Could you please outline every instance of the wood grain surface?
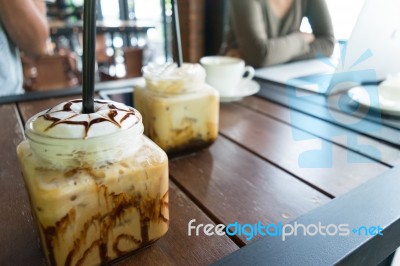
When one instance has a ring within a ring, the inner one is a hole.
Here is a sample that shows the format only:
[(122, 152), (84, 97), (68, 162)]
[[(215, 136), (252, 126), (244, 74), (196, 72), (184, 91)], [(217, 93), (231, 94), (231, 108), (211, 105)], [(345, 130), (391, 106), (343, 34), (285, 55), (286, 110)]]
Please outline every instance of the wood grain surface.
[(0, 135), (1, 156), (0, 165), (0, 203), (0, 265), (27, 265), (32, 262), (32, 265), (44, 265), (45, 263), (40, 246), (38, 235), (31, 213), (29, 200), (27, 192), (25, 188), (22, 175), (19, 169), (16, 151), (16, 147), (23, 139), (22, 127), (14, 104), (10, 105), (0, 105), (0, 126), (1, 124)]
[[(345, 94), (335, 95), (328, 97), (321, 95), (300, 90), (294, 90), (281, 85), (273, 84), (269, 82), (261, 82), (262, 88), (258, 94), (260, 96), (271, 101), (278, 103), (290, 109), (298, 111), (340, 126), (366, 135), (391, 144), (392, 145), (399, 147), (400, 129), (400, 119), (391, 119), (392, 123), (399, 125), (395, 127), (385, 122), (389, 119), (382, 119), (378, 114), (378, 123), (375, 115), (364, 111), (355, 111), (351, 108)], [(361, 119), (362, 124), (356, 122)]]
[[(253, 224), (260, 221), (266, 224), (272, 222), (287, 222), (329, 201), (328, 197), (315, 190), (288, 174), (242, 148), (223, 137), (219, 138), (209, 149), (190, 156), (170, 161), (170, 173), (174, 181), (194, 198), (196, 203), (202, 206), (209, 213), (225, 224), (233, 223), (237, 221), (242, 224), (249, 223)], [(241, 240), (246, 243), (256, 239), (247, 240), (245, 236), (240, 236)]]
[[(389, 165), (394, 166), (400, 164), (400, 149), (386, 144), (358, 133), (322, 120), (316, 119), (310, 116), (300, 112), (286, 108), (282, 106), (262, 99), (257, 97), (248, 97), (238, 103), (243, 106), (261, 113), (307, 132), (324, 139), (353, 150)], [(350, 137), (357, 141), (355, 143), (349, 143)], [(376, 149), (364, 149), (367, 145)], [(380, 151), (377, 154), (376, 150)]]
[[(220, 113), (220, 132), (225, 136), (268, 161), (282, 168), (303, 180), (334, 196), (343, 194), (363, 183), (369, 179), (389, 169), (388, 167), (347, 150), (344, 148), (323, 140), (299, 130), (294, 132), (296, 136), (306, 139), (302, 141), (295, 140), (293, 130), (290, 126), (243, 107), (233, 104), (226, 104), (222, 106)], [(300, 155), (310, 156), (311, 152), (315, 152), (315, 156), (311, 157), (305, 157), (305, 161), (299, 161)], [(363, 162), (361, 163), (354, 163), (348, 159)], [(326, 161), (326, 165), (322, 164)]]

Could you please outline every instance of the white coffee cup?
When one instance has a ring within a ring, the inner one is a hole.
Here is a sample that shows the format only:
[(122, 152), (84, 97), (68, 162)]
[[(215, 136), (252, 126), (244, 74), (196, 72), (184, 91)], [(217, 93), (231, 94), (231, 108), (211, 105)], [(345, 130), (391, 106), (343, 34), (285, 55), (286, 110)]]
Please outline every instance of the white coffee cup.
[(378, 89), (379, 95), (383, 98), (387, 100), (390, 100), (398, 104), (400, 103), (400, 72), (393, 74), (389, 74), (383, 82), (379, 85)]
[(249, 66), (245, 66), (244, 61), (238, 58), (223, 56), (207, 56), (200, 59), (201, 65), (205, 68), (206, 72), (206, 82), (213, 87), (219, 91), (221, 97), (225, 97), (223, 96), (241, 95), (246, 88), (247, 87), (239, 85), (246, 81), (250, 81), (254, 77), (255, 71), (253, 67)]

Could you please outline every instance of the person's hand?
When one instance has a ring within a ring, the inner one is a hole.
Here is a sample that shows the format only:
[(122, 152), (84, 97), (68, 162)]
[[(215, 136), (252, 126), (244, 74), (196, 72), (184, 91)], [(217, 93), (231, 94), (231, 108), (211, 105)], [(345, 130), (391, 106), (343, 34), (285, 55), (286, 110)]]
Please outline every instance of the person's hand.
[(310, 44), (311, 43), (315, 40), (315, 35), (311, 33), (305, 33), (303, 32), (301, 33), (303, 37), (306, 42), (306, 43)]

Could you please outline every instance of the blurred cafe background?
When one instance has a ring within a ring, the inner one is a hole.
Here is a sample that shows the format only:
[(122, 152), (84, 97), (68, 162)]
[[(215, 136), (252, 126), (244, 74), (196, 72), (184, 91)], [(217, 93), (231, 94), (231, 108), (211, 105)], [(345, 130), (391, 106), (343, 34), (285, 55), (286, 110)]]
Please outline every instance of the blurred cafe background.
[[(161, 62), (173, 61), (172, 37), (171, 0), (97, 0), (97, 18), (96, 57), (97, 66), (96, 77), (96, 82), (100, 82), (137, 77), (141, 76), (141, 67), (150, 62)], [(82, 79), (82, 28), (83, 0), (46, 0), (47, 14), (50, 31), (46, 55), (33, 59), (21, 54), (24, 74), (24, 88), (26, 92), (54, 90), (80, 86)], [(183, 50), (183, 58), (185, 62), (198, 62), (202, 56), (218, 54), (228, 26), (229, 5), (227, 0), (178, 0)], [(347, 39), (362, 6), (363, 0), (346, 1), (342, 0), (328, 0), (327, 2), (331, 13), (337, 39)], [(305, 31), (310, 30), (306, 19), (301, 30)]]

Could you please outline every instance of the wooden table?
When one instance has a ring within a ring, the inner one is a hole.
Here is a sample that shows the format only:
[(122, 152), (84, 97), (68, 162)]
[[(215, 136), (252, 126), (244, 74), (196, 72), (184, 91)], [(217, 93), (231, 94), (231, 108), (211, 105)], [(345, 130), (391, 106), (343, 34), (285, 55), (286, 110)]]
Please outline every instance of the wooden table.
[[(399, 140), (400, 134), (400, 120), (393, 117), (385, 117), (380, 123), (379, 131), (363, 132), (363, 127), (337, 122), (342, 119), (355, 117), (358, 113), (348, 114), (335, 108), (334, 99), (317, 96), (309, 98), (290, 98), (286, 88), (260, 81), (262, 88), (258, 96), (248, 97), (239, 102), (221, 104), (220, 117), (220, 137), (209, 149), (187, 156), (170, 160), (170, 229), (166, 236), (150, 247), (122, 261), (119, 265), (208, 265), (257, 240), (258, 236), (248, 241), (245, 236), (188, 236), (188, 222), (196, 218), (196, 223), (227, 224), (235, 222), (255, 224), (260, 221), (264, 224), (292, 221), (346, 193), (395, 166), (400, 160)], [(18, 165), (15, 149), (23, 138), (23, 125), (28, 118), (40, 111), (77, 96), (68, 96), (0, 105), (0, 143), (1, 149), (0, 172), (0, 265), (41, 265), (45, 263), (39, 244), (39, 238), (31, 215), (28, 197)], [(320, 161), (332, 159), (332, 167), (306, 168), (299, 164), (299, 156), (305, 152), (318, 149), (326, 146), (329, 152), (321, 153)], [(373, 147), (379, 154), (358, 145), (348, 145), (348, 140), (356, 140), (356, 143)], [(349, 162), (347, 158), (364, 162), (360, 163)], [(338, 133), (332, 137), (332, 132)]]

